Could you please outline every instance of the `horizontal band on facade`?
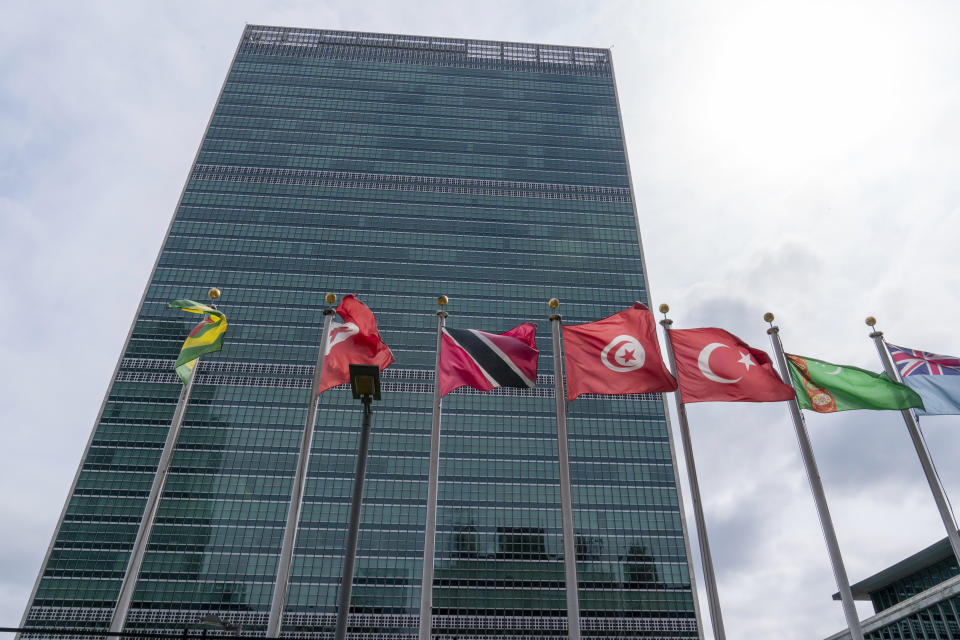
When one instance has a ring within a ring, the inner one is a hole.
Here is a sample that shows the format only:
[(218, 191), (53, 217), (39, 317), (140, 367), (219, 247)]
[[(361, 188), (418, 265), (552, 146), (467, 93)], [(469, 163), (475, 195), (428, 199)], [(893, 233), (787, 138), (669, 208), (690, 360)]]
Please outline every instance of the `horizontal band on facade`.
[[(438, 631), (443, 629), (512, 630), (551, 630), (564, 631), (568, 628), (565, 612), (558, 611), (557, 616), (433, 615), (433, 626)], [(695, 618), (689, 617), (658, 617), (645, 615), (636, 617), (616, 616), (583, 616), (580, 620), (582, 630), (693, 632), (697, 630)], [(109, 621), (113, 609), (103, 608), (41, 606), (32, 608), (25, 623), (44, 622), (100, 623)], [(196, 622), (199, 614), (197, 610), (175, 609), (134, 609), (129, 613), (128, 622), (138, 627), (149, 624), (182, 626)], [(350, 613), (350, 626), (372, 628), (417, 628), (420, 616), (409, 614), (366, 614)], [(245, 627), (266, 625), (267, 613), (232, 610), (205, 610), (201, 614), (214, 614), (233, 624)], [(291, 626), (335, 626), (336, 614), (330, 613), (286, 612), (283, 624)], [(309, 632), (285, 632), (284, 637), (316, 638), (316, 634)], [(211, 629), (207, 635), (217, 635)]]
[(617, 187), (460, 178), (299, 169), (201, 164), (197, 163), (190, 178), (196, 180), (264, 184), (301, 185), (327, 187), (462, 194), (610, 202), (630, 202), (630, 189), (622, 187)]
[[(196, 374), (196, 385), (215, 385), (301, 389), (309, 389), (312, 381), (286, 378), (233, 376), (209, 374)], [(465, 387), (452, 391), (452, 395), (486, 395), (551, 398), (555, 397), (553, 386), (528, 389), (498, 388), (488, 392)], [(137, 372), (121, 372), (115, 378), (115, 382), (135, 382), (144, 383), (182, 384), (180, 378), (173, 373)], [(433, 394), (435, 386), (431, 383), (381, 382), (381, 392), (404, 393)], [(346, 384), (340, 386), (345, 388)]]
[(240, 53), (261, 53), (291, 57), (312, 57), (375, 62), (425, 64), (472, 68), (525, 70), (566, 75), (611, 76), (612, 72), (608, 49), (433, 37), (248, 25), (241, 40)]

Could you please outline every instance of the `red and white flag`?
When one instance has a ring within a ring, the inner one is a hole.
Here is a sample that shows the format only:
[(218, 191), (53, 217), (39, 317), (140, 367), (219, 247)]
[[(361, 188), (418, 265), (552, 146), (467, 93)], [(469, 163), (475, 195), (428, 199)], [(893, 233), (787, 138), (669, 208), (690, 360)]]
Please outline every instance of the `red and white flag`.
[(771, 402), (792, 400), (796, 392), (792, 386), (784, 384), (772, 366), (769, 356), (763, 351), (751, 347), (729, 332), (719, 328), (674, 329), (669, 334), (675, 358), (682, 403), (688, 403), (712, 401), (731, 402)]
[(656, 334), (655, 321), (649, 308), (637, 301), (632, 307), (601, 320), (579, 325), (563, 326), (564, 344), (564, 356), (567, 372), (568, 399), (572, 400), (583, 393), (606, 394), (632, 394), (676, 391), (677, 383), (663, 362)]
[(492, 334), (476, 330), (443, 328), (437, 383), (440, 387), (442, 397), (460, 386), (470, 386), (482, 391), (489, 391), (498, 387), (531, 388), (535, 385), (537, 374), (538, 351), (535, 344), (536, 324), (528, 322), (520, 325), (502, 334)]
[(393, 354), (380, 337), (374, 315), (367, 306), (356, 298), (352, 293), (342, 299), (336, 310), (344, 322), (342, 323), (332, 322), (328, 337), (318, 394), (350, 380), (349, 364), (377, 365), (381, 371), (394, 361)]

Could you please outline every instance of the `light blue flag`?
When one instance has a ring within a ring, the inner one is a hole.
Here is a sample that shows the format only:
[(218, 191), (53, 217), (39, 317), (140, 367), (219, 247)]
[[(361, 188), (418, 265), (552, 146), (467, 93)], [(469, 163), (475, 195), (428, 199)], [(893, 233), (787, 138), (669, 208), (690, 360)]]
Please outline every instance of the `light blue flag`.
[(904, 383), (922, 397), (924, 409), (917, 409), (917, 413), (923, 415), (945, 415), (960, 414), (960, 358), (948, 356), (887, 344), (892, 358)]

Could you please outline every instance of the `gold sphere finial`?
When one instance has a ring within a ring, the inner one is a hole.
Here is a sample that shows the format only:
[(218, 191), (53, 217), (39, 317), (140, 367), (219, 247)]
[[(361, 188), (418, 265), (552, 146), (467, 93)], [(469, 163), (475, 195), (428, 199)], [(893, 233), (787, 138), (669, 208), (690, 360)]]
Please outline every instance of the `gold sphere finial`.
[(661, 313), (666, 314), (669, 312), (670, 308), (668, 304), (664, 303), (661, 303), (658, 308)]
[(874, 327), (876, 323), (876, 318), (872, 316), (868, 316), (865, 320), (865, 324), (870, 327)]
[(217, 288), (213, 287), (208, 290), (208, 295), (210, 299), (215, 300), (221, 297), (221, 291)]
[(333, 293), (327, 293), (325, 296), (325, 301), (329, 304), (334, 304), (337, 300), (337, 296)]
[(769, 322), (767, 323), (772, 323), (774, 319), (774, 314), (770, 312), (766, 312), (763, 316), (764, 321)]
[(552, 309), (556, 309), (558, 308), (560, 303), (558, 299), (556, 298), (551, 298), (548, 302), (548, 306)]
[(440, 295), (437, 299), (437, 304), (440, 306), (444, 306), (448, 304), (449, 300), (448, 296), (444, 295)]

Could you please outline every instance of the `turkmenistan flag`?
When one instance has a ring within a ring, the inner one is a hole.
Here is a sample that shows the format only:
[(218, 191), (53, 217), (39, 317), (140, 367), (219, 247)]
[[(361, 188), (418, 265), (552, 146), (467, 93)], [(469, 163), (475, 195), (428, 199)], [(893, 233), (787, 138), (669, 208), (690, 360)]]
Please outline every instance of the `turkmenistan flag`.
[(918, 394), (904, 385), (891, 380), (886, 374), (878, 374), (855, 367), (838, 365), (802, 356), (786, 354), (792, 380), (800, 407), (822, 413), (859, 409), (882, 410), (893, 410), (924, 407)]
[(169, 302), (168, 309), (179, 309), (193, 313), (204, 314), (204, 319), (196, 325), (185, 340), (175, 365), (175, 370), (185, 385), (188, 383), (200, 356), (209, 353), (218, 351), (222, 349), (223, 336), (227, 328), (227, 322), (223, 313), (212, 307), (189, 300), (180, 299)]

